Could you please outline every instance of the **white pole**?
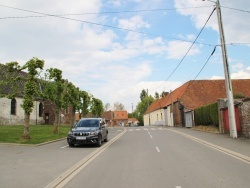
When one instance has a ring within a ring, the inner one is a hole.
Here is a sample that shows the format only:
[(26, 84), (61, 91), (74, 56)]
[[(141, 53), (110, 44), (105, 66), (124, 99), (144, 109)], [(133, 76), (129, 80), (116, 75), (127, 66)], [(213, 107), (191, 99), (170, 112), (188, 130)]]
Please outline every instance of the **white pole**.
[(224, 35), (221, 12), (219, 0), (216, 1), (216, 6), (218, 22), (219, 28), (221, 45), (222, 51), (223, 63), (224, 67), (225, 79), (226, 90), (228, 102), (228, 113), (229, 119), (230, 133), (230, 137), (237, 138), (237, 131), (236, 126), (235, 115), (234, 104), (232, 83), (231, 80), (230, 75), (228, 62), (227, 55), (225, 40)]

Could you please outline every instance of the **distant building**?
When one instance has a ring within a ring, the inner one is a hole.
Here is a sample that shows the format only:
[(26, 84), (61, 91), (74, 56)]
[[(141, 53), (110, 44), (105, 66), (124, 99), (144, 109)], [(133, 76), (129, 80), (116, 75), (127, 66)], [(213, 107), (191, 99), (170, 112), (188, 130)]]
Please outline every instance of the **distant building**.
[(102, 115), (101, 117), (106, 119), (105, 120), (108, 126), (126, 126), (128, 123), (128, 115), (127, 111), (105, 111)]

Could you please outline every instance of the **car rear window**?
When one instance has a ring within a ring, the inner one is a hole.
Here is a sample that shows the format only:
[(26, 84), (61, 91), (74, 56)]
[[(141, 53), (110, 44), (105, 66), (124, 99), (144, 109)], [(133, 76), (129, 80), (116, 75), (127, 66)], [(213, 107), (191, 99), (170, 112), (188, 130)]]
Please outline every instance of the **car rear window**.
[(99, 127), (99, 120), (92, 119), (94, 120), (90, 119), (86, 119), (88, 120), (81, 120), (77, 123), (76, 127)]

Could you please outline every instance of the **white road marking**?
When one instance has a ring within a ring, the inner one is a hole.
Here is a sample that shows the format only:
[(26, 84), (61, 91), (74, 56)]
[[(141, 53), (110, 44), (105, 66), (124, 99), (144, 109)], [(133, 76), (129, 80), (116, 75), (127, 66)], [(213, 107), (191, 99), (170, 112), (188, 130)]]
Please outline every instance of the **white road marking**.
[(133, 131), (133, 129), (129, 129), (129, 131)]
[(151, 134), (150, 136), (152, 138), (153, 138)]
[(157, 146), (156, 148), (157, 152), (160, 152), (160, 150)]
[(123, 131), (121, 130), (116, 130), (119, 131)]
[(120, 133), (115, 137), (111, 139), (111, 140), (101, 147), (95, 150), (87, 156), (77, 163), (60, 175), (46, 186), (44, 187), (47, 188), (62, 188), (82, 170), (89, 164), (98, 156), (123, 135), (125, 134), (127, 130), (125, 129), (124, 131)]
[(139, 130), (141, 129), (137, 129), (135, 130)]
[(181, 188), (181, 186), (176, 186), (176, 188)]
[(66, 146), (59, 147), (61, 148), (62, 148), (62, 149), (70, 146), (66, 145)]

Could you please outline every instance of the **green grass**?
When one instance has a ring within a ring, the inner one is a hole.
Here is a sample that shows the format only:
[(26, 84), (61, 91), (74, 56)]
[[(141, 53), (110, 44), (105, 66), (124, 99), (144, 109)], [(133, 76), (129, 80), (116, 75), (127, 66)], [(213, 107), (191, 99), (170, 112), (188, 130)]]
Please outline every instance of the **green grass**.
[(67, 126), (59, 126), (59, 134), (55, 134), (53, 133), (54, 127), (53, 125), (31, 125), (29, 129), (31, 139), (27, 140), (22, 139), (22, 135), (24, 127), (20, 125), (15, 125), (17, 126), (0, 126), (0, 143), (7, 143), (26, 144), (40, 144), (46, 142), (55, 140), (66, 137), (71, 127)]

